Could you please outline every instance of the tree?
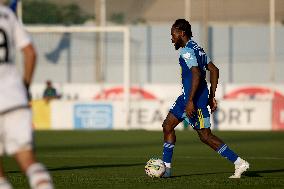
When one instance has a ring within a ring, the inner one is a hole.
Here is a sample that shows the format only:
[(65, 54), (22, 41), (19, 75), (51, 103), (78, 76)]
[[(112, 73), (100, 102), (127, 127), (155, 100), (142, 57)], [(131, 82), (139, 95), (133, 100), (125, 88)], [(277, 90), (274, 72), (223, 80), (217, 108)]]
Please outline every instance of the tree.
[(75, 4), (71, 4), (64, 6), (59, 6), (55, 4), (48, 1), (38, 0), (27, 0), (23, 1), (23, 22), (27, 24), (64, 24), (68, 25), (73, 24), (82, 24), (87, 20), (91, 18), (92, 18), (92, 16), (85, 13), (81, 10), (79, 6)]

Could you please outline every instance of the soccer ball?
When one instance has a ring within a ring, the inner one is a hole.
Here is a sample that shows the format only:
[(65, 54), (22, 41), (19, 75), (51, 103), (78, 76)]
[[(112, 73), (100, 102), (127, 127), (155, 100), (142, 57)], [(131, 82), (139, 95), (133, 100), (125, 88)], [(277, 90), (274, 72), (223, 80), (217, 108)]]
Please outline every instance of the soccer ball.
[(163, 176), (163, 175), (165, 172), (166, 168), (164, 163), (161, 159), (157, 158), (152, 158), (146, 163), (145, 167), (145, 171), (148, 176), (153, 177), (159, 177)]

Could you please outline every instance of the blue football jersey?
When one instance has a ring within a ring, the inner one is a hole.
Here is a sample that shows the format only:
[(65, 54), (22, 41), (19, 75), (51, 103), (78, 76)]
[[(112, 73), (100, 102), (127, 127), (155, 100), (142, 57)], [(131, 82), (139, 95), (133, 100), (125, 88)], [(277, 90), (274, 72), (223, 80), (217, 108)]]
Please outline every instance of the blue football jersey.
[(202, 107), (207, 106), (208, 98), (208, 94), (209, 92), (207, 87), (206, 76), (206, 70), (207, 64), (211, 61), (204, 51), (197, 43), (192, 40), (189, 40), (184, 48), (182, 48), (180, 52), (179, 63), (181, 67), (182, 86), (182, 92), (184, 97), (185, 103), (188, 101), (189, 95), (191, 90), (192, 80), (192, 76), (191, 67), (196, 66), (200, 69), (201, 74), (200, 83), (197, 91), (195, 95), (194, 102), (197, 107)]

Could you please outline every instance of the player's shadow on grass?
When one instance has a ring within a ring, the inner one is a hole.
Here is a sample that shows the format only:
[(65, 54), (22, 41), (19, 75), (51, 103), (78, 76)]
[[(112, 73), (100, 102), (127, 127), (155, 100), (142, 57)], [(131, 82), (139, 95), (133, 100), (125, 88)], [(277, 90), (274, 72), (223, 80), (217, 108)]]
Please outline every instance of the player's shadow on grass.
[[(284, 169), (276, 169), (274, 170), (266, 170), (252, 171), (248, 171), (244, 173), (244, 176), (249, 177), (264, 177), (259, 174), (264, 173), (271, 173), (284, 172)], [(204, 173), (190, 174), (180, 175), (172, 176), (171, 178), (187, 177), (192, 176), (206, 175), (223, 174), (232, 173), (230, 172), (213, 172), (209, 173)]]
[(203, 173), (189, 174), (180, 175), (172, 176), (170, 177), (172, 178), (187, 177), (194, 176), (209, 175), (219, 174), (230, 173), (228, 172), (212, 172), (210, 173)]
[(132, 149), (137, 149), (137, 145), (145, 147), (152, 147), (157, 145), (157, 143), (153, 142), (144, 142), (140, 144), (134, 143), (120, 143), (100, 144), (81, 144), (65, 145), (67, 144), (59, 145), (60, 144), (52, 145), (44, 145), (36, 146), (36, 151), (39, 152), (58, 152), (62, 153), (63, 152), (76, 151), (80, 151), (94, 149), (98, 150), (99, 149), (104, 149), (104, 150), (108, 149), (112, 150), (111, 149), (123, 148)]
[(284, 169), (276, 169), (274, 170), (261, 170), (257, 171), (259, 170), (253, 171), (247, 171), (244, 175), (248, 177), (264, 177), (259, 174), (262, 173), (275, 173), (284, 172)]
[[(50, 168), (47, 170), (51, 172), (58, 171), (74, 170), (89, 169), (93, 169), (106, 168), (123, 167), (131, 167), (145, 165), (145, 163), (134, 163), (132, 164), (110, 164), (94, 165), (90, 165), (74, 166), (64, 166), (56, 168)], [(20, 171), (8, 171), (8, 173), (20, 173)]]
[(51, 168), (47, 170), (51, 171), (55, 171), (70, 170), (87, 169), (93, 169), (102, 168), (106, 168), (123, 167), (131, 167), (136, 166), (145, 165), (145, 163), (135, 163), (133, 164), (108, 164), (96, 165), (92, 165), (76, 166), (66, 166), (55, 168)]

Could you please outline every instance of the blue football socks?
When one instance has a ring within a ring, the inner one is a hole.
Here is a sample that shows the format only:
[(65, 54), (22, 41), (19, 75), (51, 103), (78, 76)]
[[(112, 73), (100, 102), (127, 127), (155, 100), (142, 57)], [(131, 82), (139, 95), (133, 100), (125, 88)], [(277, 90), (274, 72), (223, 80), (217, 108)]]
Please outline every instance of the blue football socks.
[(173, 150), (175, 145), (171, 143), (165, 142), (163, 146), (163, 161), (164, 161), (166, 165), (168, 164), (169, 166), (172, 161)]
[(226, 158), (233, 163), (236, 161), (239, 156), (232, 151), (226, 144), (222, 144), (216, 151), (222, 156)]

